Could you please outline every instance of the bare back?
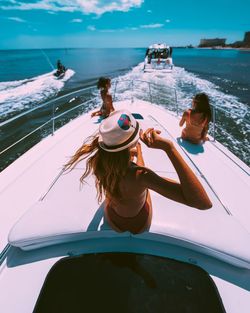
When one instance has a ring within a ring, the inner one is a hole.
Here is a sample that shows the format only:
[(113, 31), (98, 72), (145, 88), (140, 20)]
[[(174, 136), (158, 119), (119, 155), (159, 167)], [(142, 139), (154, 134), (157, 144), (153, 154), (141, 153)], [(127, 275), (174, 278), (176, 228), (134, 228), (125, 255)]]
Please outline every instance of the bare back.
[(194, 143), (199, 143), (203, 139), (204, 131), (208, 124), (207, 118), (204, 118), (203, 113), (192, 112), (192, 110), (187, 110), (183, 116), (184, 122), (186, 122), (186, 127), (183, 129), (182, 134), (182, 138), (187, 139)]
[(112, 98), (112, 94), (111, 96), (108, 92), (108, 90), (104, 89), (102, 90), (101, 91), (101, 97), (103, 101), (103, 104), (101, 110), (103, 110), (105, 114), (105, 115), (109, 115), (112, 111), (114, 111), (113, 103)]
[(126, 217), (135, 217), (144, 205), (146, 201), (147, 195), (147, 189), (140, 184), (139, 178), (140, 174), (135, 164), (133, 162), (127, 172), (126, 176), (121, 179), (119, 188), (122, 192), (122, 197), (119, 199), (114, 199), (116, 198), (109, 199), (110, 204), (115, 211), (121, 216)]

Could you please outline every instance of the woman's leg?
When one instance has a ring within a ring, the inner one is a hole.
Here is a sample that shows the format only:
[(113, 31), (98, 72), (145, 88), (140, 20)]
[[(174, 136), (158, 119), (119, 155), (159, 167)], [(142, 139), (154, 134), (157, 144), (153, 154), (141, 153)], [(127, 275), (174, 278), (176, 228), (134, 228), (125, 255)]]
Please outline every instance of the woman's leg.
[(91, 114), (91, 117), (98, 116), (102, 115), (102, 113), (99, 109), (99, 111), (96, 111)]

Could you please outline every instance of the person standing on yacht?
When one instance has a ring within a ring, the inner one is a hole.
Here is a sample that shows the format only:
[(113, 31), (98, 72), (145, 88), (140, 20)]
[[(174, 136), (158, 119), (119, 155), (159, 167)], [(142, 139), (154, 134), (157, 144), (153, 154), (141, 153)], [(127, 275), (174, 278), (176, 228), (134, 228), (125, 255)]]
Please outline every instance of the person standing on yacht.
[(185, 111), (180, 121), (179, 126), (183, 126), (186, 122), (186, 127), (182, 131), (181, 138), (189, 141), (195, 144), (199, 144), (210, 139), (206, 136), (209, 128), (209, 123), (211, 120), (211, 110), (208, 96), (204, 93), (199, 93), (194, 96), (192, 103), (192, 108)]
[(103, 101), (103, 103), (101, 109), (92, 113), (91, 116), (92, 117), (96, 116), (100, 116), (104, 118), (108, 117), (110, 113), (114, 111), (115, 110), (113, 106), (112, 95), (108, 93), (111, 86), (111, 79), (109, 78), (104, 77), (100, 77), (97, 84), (97, 88), (100, 89), (100, 94)]
[[(150, 189), (172, 200), (202, 210), (209, 209), (212, 205), (210, 200), (204, 189), (196, 176), (178, 152), (172, 142), (160, 136), (160, 131), (149, 128), (144, 132), (140, 131), (139, 123), (128, 110), (119, 110), (111, 113), (110, 116), (102, 121), (99, 128), (99, 133), (93, 137), (89, 137), (65, 166), (65, 170), (72, 169), (83, 159), (87, 159), (85, 171), (81, 178), (81, 183), (89, 174), (93, 173), (95, 177), (98, 201), (101, 202), (103, 195), (105, 196), (105, 207), (104, 211), (105, 217), (109, 225), (116, 231), (120, 232), (129, 231), (132, 233), (140, 233), (148, 229), (151, 223), (152, 215), (152, 205), (149, 190)], [(139, 138), (149, 148), (162, 150), (170, 160), (175, 168), (179, 178), (179, 182), (166, 178), (160, 176), (153, 171), (145, 167)], [(136, 147), (136, 163), (132, 162), (134, 151)]]

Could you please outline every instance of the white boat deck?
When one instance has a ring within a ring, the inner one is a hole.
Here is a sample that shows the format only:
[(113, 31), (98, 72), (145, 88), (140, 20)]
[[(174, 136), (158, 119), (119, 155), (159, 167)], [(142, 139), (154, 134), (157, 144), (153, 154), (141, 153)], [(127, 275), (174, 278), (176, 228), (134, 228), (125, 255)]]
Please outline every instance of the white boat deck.
[(248, 201), (248, 192), (250, 189), (250, 171), (247, 165), (237, 158), (228, 150), (218, 142), (207, 142), (203, 145), (194, 145), (180, 139), (180, 128), (176, 127), (176, 117), (174, 116), (168, 117), (167, 124), (164, 118), (157, 116), (157, 122), (161, 124), (163, 128), (165, 128), (171, 139), (175, 140), (189, 159), (206, 179), (209, 184), (218, 196), (221, 202), (229, 213), (239, 220), (242, 225), (250, 232), (250, 209)]
[[(0, 229), (1, 251), (6, 246), (9, 232), (15, 222), (26, 212), (20, 221), (15, 227), (10, 236), (11, 243), (27, 250), (36, 249), (26, 252), (15, 248), (1, 267), (0, 285), (1, 295), (0, 307), (6, 307), (8, 298), (8, 289), (18, 298), (10, 305), (10, 312), (31, 312), (33, 308), (45, 276), (51, 267), (59, 258), (81, 250), (85, 252), (110, 250), (127, 251), (138, 251), (162, 255), (163, 247), (166, 256), (196, 262), (207, 270), (214, 279), (224, 298), (229, 300), (224, 302), (227, 312), (236, 312), (237, 300), (230, 299), (231, 292), (235, 293), (242, 304), (246, 303), (246, 310), (240, 311), (247, 313), (250, 300), (250, 252), (248, 248), (250, 240), (250, 212), (248, 206), (248, 192), (250, 185), (248, 167), (218, 143), (206, 142), (202, 147), (180, 142), (179, 138), (181, 131), (178, 125), (178, 120), (175, 116), (156, 106), (151, 106), (150, 115), (146, 114), (149, 104), (142, 101), (136, 101), (133, 105), (128, 102), (116, 103), (115, 108), (124, 107), (134, 113), (140, 113), (146, 118), (140, 121), (142, 128), (153, 127), (162, 129), (162, 135), (176, 141), (178, 149), (198, 176), (212, 200), (213, 208), (206, 211), (200, 211), (172, 201), (152, 192), (153, 218), (149, 232), (134, 236), (128, 233), (118, 234), (111, 230), (103, 219), (103, 206), (97, 203), (93, 177), (89, 177), (81, 189), (79, 180), (83, 169), (83, 164), (79, 164), (76, 169), (67, 174), (61, 173), (62, 166), (81, 144), (84, 139), (98, 128), (98, 123), (88, 115), (81, 116), (57, 131), (54, 136), (45, 139), (26, 153), (0, 174), (0, 218), (3, 222)], [(172, 165), (163, 152), (142, 146), (146, 166), (154, 170), (160, 175), (178, 179)], [(102, 240), (102, 247), (98, 246), (95, 239)], [(112, 249), (110, 247), (109, 238), (113, 238)], [(148, 246), (148, 242), (155, 240), (154, 245)], [(31, 282), (23, 284), (28, 276)], [(66, 243), (48, 247), (57, 243)], [(84, 246), (80, 240), (85, 240)]]
[[(84, 139), (99, 127), (95, 120), (90, 120), (89, 116), (85, 115), (70, 123), (56, 132), (55, 136), (47, 138), (20, 158), (5, 170), (1, 175), (1, 201), (4, 205), (1, 210), (2, 218), (6, 221), (1, 231), (1, 250), (6, 245), (9, 231), (17, 219), (34, 204), (40, 205), (46, 202), (55, 203), (57, 207), (64, 207), (74, 203), (76, 207), (81, 207), (83, 203), (96, 203), (95, 209), (99, 207), (95, 200), (95, 191), (92, 178), (90, 185), (85, 184), (81, 191), (79, 181), (82, 172), (80, 166), (71, 173), (61, 175), (48, 193), (53, 180), (60, 174), (62, 166), (80, 145)], [(180, 129), (177, 125), (177, 118), (170, 114), (162, 114), (162, 109), (154, 107), (154, 118), (150, 116), (141, 121), (141, 128), (155, 127), (161, 130), (163, 136), (176, 140), (178, 149), (182, 153), (189, 164), (200, 178), (213, 202), (213, 208), (207, 211), (199, 211), (181, 204), (176, 203), (152, 192), (152, 200), (155, 208), (153, 216), (157, 216), (157, 207), (153, 200), (164, 202), (159, 207), (165, 207), (167, 212), (178, 212), (179, 216), (197, 215), (202, 217), (218, 214), (226, 215), (230, 214), (244, 226), (249, 233), (249, 227), (250, 211), (247, 204), (247, 191), (250, 187), (249, 176), (216, 148), (216, 144), (208, 142), (202, 146), (197, 146), (179, 141)], [(146, 166), (153, 169), (160, 175), (178, 179), (173, 166), (162, 151), (151, 149), (142, 144)], [(139, 101), (134, 105), (122, 102), (123, 107), (130, 107), (131, 111), (145, 115), (146, 110), (145, 103)], [(84, 220), (88, 224), (93, 214), (93, 208), (84, 208)], [(240, 164), (246, 169), (248, 168), (242, 161)], [(89, 209), (89, 219), (85, 218)], [(38, 200), (44, 197), (43, 201)], [(11, 177), (12, 181), (7, 180)]]

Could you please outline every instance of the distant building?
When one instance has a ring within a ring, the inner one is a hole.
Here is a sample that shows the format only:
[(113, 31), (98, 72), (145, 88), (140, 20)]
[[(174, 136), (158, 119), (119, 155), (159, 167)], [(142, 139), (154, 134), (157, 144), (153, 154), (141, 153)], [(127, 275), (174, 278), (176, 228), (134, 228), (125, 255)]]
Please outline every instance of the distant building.
[(199, 47), (210, 47), (221, 46), (225, 46), (226, 39), (224, 38), (215, 38), (213, 39), (201, 39), (200, 42)]

